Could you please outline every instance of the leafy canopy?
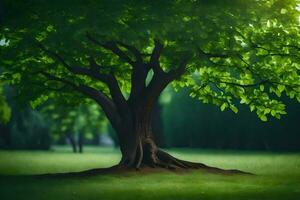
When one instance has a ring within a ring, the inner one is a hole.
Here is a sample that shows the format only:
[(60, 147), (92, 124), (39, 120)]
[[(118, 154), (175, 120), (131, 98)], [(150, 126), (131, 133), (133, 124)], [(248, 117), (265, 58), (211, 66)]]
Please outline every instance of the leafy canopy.
[[(74, 90), (64, 83), (48, 77), (45, 74), (63, 78), (74, 85), (84, 84), (97, 89), (109, 96), (109, 91), (106, 85), (87, 76), (70, 71), (67, 66), (79, 66), (86, 69), (93, 62), (101, 66), (102, 73), (108, 73), (113, 72), (116, 77), (124, 95), (128, 96), (131, 86), (130, 82), (132, 71), (130, 60), (135, 60), (134, 53), (130, 47), (134, 47), (141, 52), (145, 60), (149, 60), (156, 40), (164, 46), (160, 59), (161, 66), (165, 72), (174, 68), (184, 59), (188, 60), (187, 68), (183, 76), (172, 83), (175, 89), (186, 87), (190, 89), (190, 96), (197, 98), (205, 103), (212, 103), (219, 106), (221, 110), (228, 108), (238, 113), (237, 103), (249, 105), (251, 111), (256, 111), (261, 120), (266, 121), (269, 114), (278, 118), (285, 113), (285, 106), (278, 98), (284, 93), (291, 98), (295, 98), (300, 102), (300, 79), (299, 75), (300, 63), (300, 44), (299, 11), (295, 8), (300, 4), (299, 0), (162, 0), (155, 1), (137, 0), (75, 0), (71, 2), (54, 0), (50, 1), (45, 0), (11, 1), (5, 0), (4, 5), (4, 10), (1, 23), (1, 67), (5, 69), (1, 76), (1, 80), (17, 86), (20, 99), (31, 101), (33, 105), (39, 104), (45, 101), (50, 97), (60, 99), (65, 103), (75, 104), (86, 101), (86, 97)], [(115, 44), (125, 54), (121, 57), (96, 43)]]

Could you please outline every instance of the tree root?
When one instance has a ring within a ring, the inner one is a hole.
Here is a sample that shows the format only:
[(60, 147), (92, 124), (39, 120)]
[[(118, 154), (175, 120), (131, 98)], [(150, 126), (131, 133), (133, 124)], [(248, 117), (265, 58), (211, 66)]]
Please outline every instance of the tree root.
[[(157, 153), (158, 160), (163, 163), (163, 166), (169, 169), (177, 170), (177, 169), (181, 170), (198, 169), (202, 169), (209, 172), (213, 173), (226, 174), (239, 174), (250, 175), (254, 175), (254, 174), (247, 172), (242, 171), (234, 169), (229, 169), (229, 170), (212, 167), (206, 165), (202, 163), (198, 163), (181, 160), (176, 158), (165, 152), (161, 150), (158, 150)], [(161, 165), (161, 163), (158, 164)]]
[[(57, 177), (66, 176), (70, 177), (79, 176), (86, 176), (106, 174), (119, 174), (137, 173), (135, 172), (142, 173), (146, 173), (169, 172), (188, 172), (191, 170), (201, 170), (205, 172), (217, 174), (230, 175), (253, 175), (255, 174), (234, 169), (222, 169), (205, 165), (205, 164), (186, 161), (178, 159), (167, 153), (161, 150), (157, 149), (155, 154), (155, 158), (152, 157), (153, 155), (145, 161), (145, 154), (143, 159), (137, 159), (137, 163), (131, 164), (133, 162), (121, 162), (117, 165), (107, 168), (101, 168), (88, 170), (80, 172), (61, 173), (55, 174), (51, 174), (37, 175), (40, 176), (46, 176)], [(138, 158), (142, 158), (139, 155)]]
[[(253, 175), (255, 174), (234, 169), (222, 169), (214, 167), (208, 166), (202, 163), (197, 163), (178, 159), (167, 153), (159, 149), (157, 149), (155, 155), (154, 153), (155, 156), (151, 155), (149, 160), (149, 154), (147, 160), (143, 159), (139, 155), (138, 163), (134, 166), (136, 170), (142, 171), (146, 168), (149, 172), (149, 168), (160, 169), (162, 169), (174, 171), (182, 171), (195, 170), (197, 169), (206, 171), (210, 173), (225, 174), (234, 174), (249, 175)], [(133, 166), (125, 165), (120, 165), (116, 168), (122, 169), (126, 169), (130, 170)]]
[(224, 174), (228, 174), (228, 175), (232, 174), (249, 175), (254, 175), (254, 174), (235, 169), (223, 169), (215, 167), (208, 166), (202, 163), (198, 163), (182, 160), (174, 157), (166, 152), (159, 149), (155, 149), (155, 153), (147, 154), (143, 153), (143, 149), (140, 144), (140, 153), (137, 154), (136, 162), (129, 162), (129, 164), (120, 163), (116, 167), (116, 169), (120, 169), (126, 171), (130, 171), (133, 169), (141, 171), (152, 171), (148, 168), (156, 169), (154, 171), (159, 171), (159, 169), (171, 171), (175, 171), (180, 172), (191, 170), (203, 170), (210, 173)]

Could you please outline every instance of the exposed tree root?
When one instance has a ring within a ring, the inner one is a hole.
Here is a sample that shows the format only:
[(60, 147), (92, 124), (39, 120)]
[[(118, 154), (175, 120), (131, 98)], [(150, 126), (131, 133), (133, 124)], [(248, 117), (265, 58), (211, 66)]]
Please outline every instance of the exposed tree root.
[(227, 174), (238, 174), (253, 175), (252, 173), (240, 171), (241, 170), (231, 169), (229, 170), (212, 167), (206, 165), (202, 163), (198, 163), (186, 161), (178, 159), (163, 151), (159, 150), (157, 152), (158, 159), (161, 160), (159, 161), (165, 164), (163, 165), (169, 169), (178, 170), (182, 170), (201, 169), (212, 173)]
[(141, 159), (138, 160), (138, 166), (133, 167), (126, 165), (123, 163), (107, 168), (102, 168), (94, 169), (78, 172), (63, 173), (51, 174), (38, 175), (38, 176), (61, 177), (61, 176), (65, 177), (82, 176), (103, 175), (107, 174), (118, 175), (127, 175), (130, 173), (142, 173), (144, 174), (162, 172), (170, 172), (181, 173), (188, 172), (192, 170), (201, 170), (202, 172), (206, 172), (215, 174), (232, 175), (253, 175), (255, 174), (234, 169), (222, 169), (214, 167), (211, 167), (201, 163), (197, 163), (181, 160), (176, 158), (165, 152), (161, 150), (157, 150), (156, 154), (157, 158), (150, 160), (153, 162), (149, 162), (149, 159), (142, 163)]

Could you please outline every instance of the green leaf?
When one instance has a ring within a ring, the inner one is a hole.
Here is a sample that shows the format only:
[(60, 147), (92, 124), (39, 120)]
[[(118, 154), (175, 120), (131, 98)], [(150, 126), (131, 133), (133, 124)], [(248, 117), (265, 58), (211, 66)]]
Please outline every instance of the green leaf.
[(276, 114), (275, 116), (278, 120), (279, 118), (280, 120), (281, 116), (280, 114)]
[(247, 103), (248, 101), (246, 97), (244, 96), (242, 96), (241, 99), (240, 103), (243, 104)]
[(276, 90), (275, 93), (278, 97), (281, 97), (281, 92), (278, 90)]
[(284, 91), (285, 87), (284, 85), (278, 85), (277, 87), (280, 93), (282, 93)]
[(254, 111), (255, 107), (256, 106), (252, 104), (251, 106), (250, 104), (250, 110), (251, 112)]
[(267, 117), (264, 115), (260, 115), (260, 119), (263, 121), (267, 121)]
[(267, 108), (264, 110), (264, 114), (267, 114), (271, 112), (271, 109)]
[(225, 110), (225, 109), (228, 105), (226, 102), (222, 104), (220, 108), (222, 112), (223, 111)]
[(273, 110), (272, 109), (271, 114), (274, 118), (276, 114), (277, 114), (275, 110)]
[(49, 33), (50, 32), (54, 31), (54, 26), (52, 25), (48, 25), (46, 29)]
[(260, 90), (263, 91), (264, 91), (264, 85), (260, 85)]
[(290, 98), (294, 98), (296, 94), (296, 92), (292, 91), (290, 92), (288, 93), (290, 94), (288, 94)]
[(298, 94), (297, 96), (297, 100), (300, 104), (300, 94)]
[(286, 14), (288, 11), (286, 9), (282, 8), (280, 11), (281, 14)]
[(238, 108), (236, 106), (232, 105), (230, 105), (230, 109), (235, 113), (238, 113)]

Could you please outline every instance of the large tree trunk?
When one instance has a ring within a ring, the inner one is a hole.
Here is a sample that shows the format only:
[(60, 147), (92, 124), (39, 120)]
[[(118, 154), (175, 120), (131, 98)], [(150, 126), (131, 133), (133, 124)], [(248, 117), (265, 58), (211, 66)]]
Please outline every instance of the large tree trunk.
[(185, 168), (209, 168), (205, 165), (200, 163), (194, 163), (180, 160), (159, 149), (155, 142), (153, 137), (152, 122), (152, 117), (153, 105), (154, 103), (150, 101), (150, 103), (142, 104), (135, 106), (130, 109), (129, 113), (123, 116), (119, 126), (116, 129), (117, 135), (119, 139), (122, 156), (119, 166), (129, 168), (135, 168), (137, 169), (145, 167), (158, 167), (170, 169)]
[(149, 108), (144, 108), (141, 107), (130, 111), (129, 115), (125, 116), (127, 119), (122, 122), (120, 133), (117, 129), (117, 134), (119, 137), (120, 146), (122, 154), (122, 159), (120, 164), (130, 167), (135, 167), (139, 168), (142, 164), (145, 165), (152, 165), (156, 163), (157, 159), (157, 147), (154, 141), (152, 130), (152, 126), (151, 111), (153, 111)]
[(160, 103), (157, 102), (154, 106), (153, 113), (153, 117), (152, 115), (153, 120), (152, 127), (154, 139), (156, 143), (158, 146), (163, 148), (166, 147), (166, 143), (164, 135), (162, 129), (162, 119), (161, 114), (162, 116), (161, 109), (162, 111)]
[(123, 116), (119, 126), (115, 128), (119, 139), (122, 156), (121, 160), (118, 166), (119, 167), (131, 169), (130, 168), (140, 169), (149, 167), (152, 168), (164, 168), (172, 170), (181, 169), (203, 169), (218, 173), (230, 173), (251, 174), (237, 170), (225, 170), (213, 167), (208, 166), (204, 164), (191, 162), (178, 159), (172, 156), (166, 152), (158, 148), (153, 138), (152, 121), (153, 102), (151, 103), (141, 104), (130, 109), (128, 114)]

